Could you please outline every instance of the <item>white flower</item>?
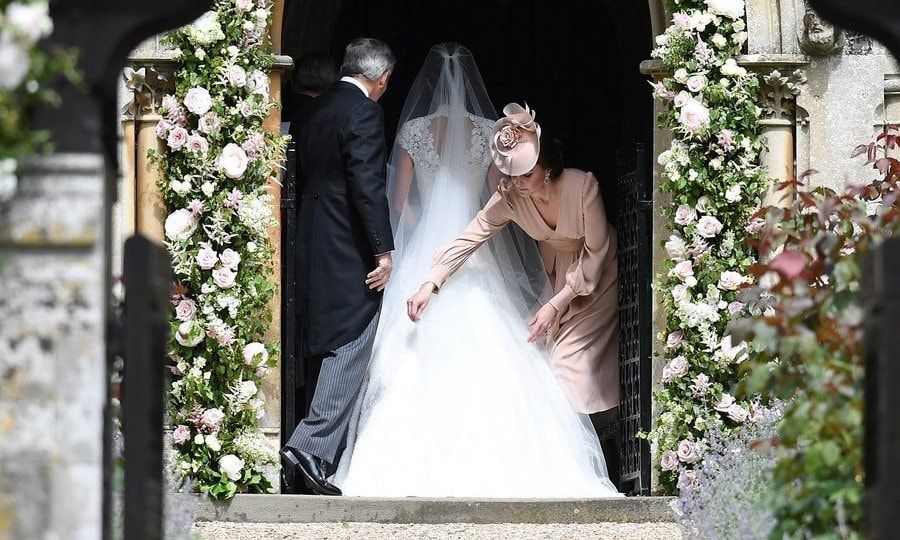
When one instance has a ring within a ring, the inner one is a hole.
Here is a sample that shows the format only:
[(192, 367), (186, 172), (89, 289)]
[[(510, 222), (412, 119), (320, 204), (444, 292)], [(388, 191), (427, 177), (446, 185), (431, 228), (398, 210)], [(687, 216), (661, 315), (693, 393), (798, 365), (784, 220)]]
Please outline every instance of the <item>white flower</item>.
[(679, 355), (668, 362), (663, 369), (662, 379), (666, 382), (669, 382), (686, 374), (688, 370), (689, 365), (685, 356)]
[(676, 210), (674, 218), (674, 222), (679, 225), (684, 226), (694, 221), (697, 215), (696, 211), (690, 206), (686, 204), (681, 204)]
[(721, 73), (726, 76), (730, 76), (739, 77), (745, 76), (747, 73), (746, 69), (738, 65), (734, 58), (728, 58), (720, 69)]
[(268, 351), (262, 343), (256, 342), (251, 342), (242, 349), (245, 364), (249, 366), (264, 364), (268, 361)]
[(197, 254), (196, 259), (198, 265), (201, 269), (208, 270), (213, 269), (218, 261), (218, 253), (208, 244), (204, 244)]
[(716, 356), (728, 363), (738, 363), (745, 358), (745, 352), (747, 348), (747, 344), (742, 341), (736, 345), (732, 346), (732, 339), (731, 335), (726, 335), (719, 344), (719, 349), (717, 352)]
[(255, 6), (253, 0), (235, 0), (235, 7), (238, 12), (248, 12), (252, 10)]
[(672, 294), (674, 299), (676, 303), (680, 303), (687, 298), (687, 287), (682, 284), (676, 284), (672, 289)]
[(710, 119), (709, 111), (705, 105), (695, 99), (690, 99), (681, 109), (679, 117), (679, 121), (683, 128), (690, 133), (694, 134), (698, 132), (703, 128), (709, 125)]
[(236, 273), (230, 269), (226, 268), (218, 268), (212, 272), (213, 279), (216, 285), (221, 288), (231, 288), (235, 283)]
[(683, 281), (688, 277), (694, 275), (692, 264), (690, 260), (685, 260), (676, 264), (672, 271), (673, 275), (679, 279)]
[(707, 13), (698, 11), (694, 11), (692, 14), (693, 28), (698, 32), (703, 32), (710, 23), (714, 22), (712, 14)]
[(257, 248), (257, 244), (256, 243), (251, 241), (246, 244), (246, 248), (249, 253), (253, 253), (256, 252)]
[(672, 233), (665, 244), (665, 249), (668, 255), (674, 260), (679, 261), (685, 258), (687, 251), (687, 246), (685, 241), (680, 237)]
[(686, 83), (689, 91), (696, 93), (701, 91), (706, 85), (706, 78), (702, 75), (694, 75), (689, 77)]
[(164, 226), (166, 237), (173, 241), (182, 241), (187, 239), (196, 231), (197, 223), (193, 213), (186, 209), (180, 209), (175, 211), (167, 217)]
[(185, 107), (191, 112), (198, 115), (204, 115), (212, 108), (212, 102), (210, 94), (204, 87), (192, 87), (186, 94), (184, 101)]
[(740, 423), (744, 423), (748, 419), (749, 415), (749, 411), (748, 411), (739, 405), (735, 403), (730, 406), (727, 411), (725, 411), (728, 417), (733, 420)]
[(727, 393), (723, 393), (721, 397), (714, 407), (716, 411), (723, 412), (727, 412), (730, 407), (735, 403), (735, 398)]
[(682, 90), (683, 91), (678, 92), (673, 99), (673, 103), (676, 108), (680, 108), (689, 102), (688, 101), (692, 99), (690, 92)]
[(221, 448), (221, 444), (215, 435), (211, 434), (210, 435), (206, 435), (205, 440), (207, 446), (214, 452), (218, 452)]
[(239, 88), (244, 87), (247, 83), (247, 78), (246, 71), (241, 67), (237, 65), (233, 65), (228, 68), (227, 73), (227, 78), (230, 84), (234, 86)]
[(698, 200), (696, 204), (696, 211), (703, 213), (709, 213), (709, 197), (703, 194)]
[(679, 330), (680, 331), (675, 331), (670, 333), (667, 337), (666, 342), (666, 347), (671, 348), (675, 347), (680, 344), (683, 340), (683, 332)]
[(203, 341), (205, 335), (201, 327), (193, 321), (184, 321), (178, 326), (175, 337), (178, 343), (186, 347), (194, 347)]
[(727, 44), (727, 39), (719, 33), (712, 35), (711, 40), (714, 45), (719, 48), (725, 48)]
[(198, 122), (198, 130), (203, 133), (210, 134), (217, 132), (220, 127), (220, 121), (218, 116), (213, 112), (208, 112), (201, 116)]
[(240, 383), (237, 389), (237, 397), (239, 401), (244, 402), (249, 402), (250, 399), (256, 396), (258, 392), (258, 388), (253, 380), (248, 380)]
[(269, 78), (267, 74), (260, 70), (255, 70), (250, 74), (250, 78), (248, 82), (248, 88), (251, 92), (262, 95), (268, 96), (269, 90)]
[(728, 291), (736, 290), (745, 282), (745, 278), (740, 273), (732, 271), (723, 271), (720, 277), (717, 287), (720, 289)]
[(196, 314), (196, 305), (194, 301), (189, 299), (182, 299), (175, 308), (176, 314), (176, 318), (182, 321), (192, 321)]
[(198, 60), (199, 60), (203, 61), (206, 57), (206, 52), (201, 48), (197, 48), (194, 53)]
[(697, 224), (697, 231), (699, 235), (705, 238), (713, 238), (722, 230), (723, 224), (718, 219), (712, 216), (706, 215), (700, 218)]
[(244, 461), (232, 454), (228, 454), (220, 458), (219, 465), (220, 472), (233, 481), (237, 481), (241, 478), (244, 465)]
[(188, 137), (186, 146), (188, 151), (197, 154), (205, 154), (209, 148), (207, 140), (199, 134), (195, 133)]
[(219, 40), (223, 39), (225, 35), (218, 21), (216, 11), (209, 11), (199, 18), (192, 24), (185, 28), (185, 34), (195, 43), (201, 45), (207, 45)]
[(214, 191), (215, 187), (211, 182), (207, 181), (201, 185), (201, 192), (207, 197), (211, 197)]
[(219, 168), (222, 169), (226, 176), (232, 179), (237, 179), (241, 178), (246, 170), (248, 163), (248, 159), (246, 153), (241, 147), (234, 143), (229, 143), (224, 148), (219, 158), (218, 163)]
[(661, 458), (660, 466), (662, 470), (669, 471), (673, 471), (677, 469), (679, 460), (677, 454), (673, 451), (669, 450), (664, 452)]
[(194, 438), (194, 443), (198, 445), (202, 445), (205, 443), (205, 439), (203, 435), (201, 434), (197, 434)]
[(686, 83), (689, 76), (688, 71), (684, 68), (679, 68), (674, 72), (673, 77), (678, 83), (682, 84)]
[(224, 266), (233, 270), (236, 270), (240, 262), (241, 258), (239, 253), (227, 247), (219, 256), (219, 258), (223, 265)]
[(683, 440), (678, 443), (677, 453), (678, 457), (682, 462), (689, 463), (696, 462), (699, 458), (695, 443), (688, 440)]
[(7, 7), (6, 20), (9, 24), (14, 29), (31, 44), (44, 37), (48, 36), (53, 31), (53, 24), (49, 15), (48, 2), (40, 2), (24, 3), (16, 2), (11, 4)]
[(693, 378), (693, 382), (690, 387), (694, 396), (698, 397), (706, 394), (712, 385), (709, 378), (706, 374), (702, 373)]
[(725, 197), (726, 200), (733, 203), (741, 200), (741, 189), (742, 185), (739, 183), (733, 185), (726, 190)]
[(735, 20), (741, 19), (744, 14), (744, 0), (705, 0), (705, 2), (708, 7), (710, 13), (723, 16)]

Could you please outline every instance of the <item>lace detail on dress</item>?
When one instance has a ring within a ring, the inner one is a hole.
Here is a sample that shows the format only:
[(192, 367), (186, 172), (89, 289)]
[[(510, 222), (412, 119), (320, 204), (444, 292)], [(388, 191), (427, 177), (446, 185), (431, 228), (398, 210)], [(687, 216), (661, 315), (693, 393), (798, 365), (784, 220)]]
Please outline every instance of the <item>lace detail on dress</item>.
[(436, 173), (440, 159), (435, 147), (434, 136), (429, 128), (433, 116), (427, 116), (411, 120), (403, 125), (397, 137), (397, 142), (410, 156), (415, 166), (421, 170), (425, 170), (430, 174)]
[(473, 171), (480, 171), (488, 167), (491, 159), (490, 154), (489, 144), (492, 128), (494, 123), (489, 120), (470, 115), (474, 125), (471, 133), (469, 153), (469, 162)]

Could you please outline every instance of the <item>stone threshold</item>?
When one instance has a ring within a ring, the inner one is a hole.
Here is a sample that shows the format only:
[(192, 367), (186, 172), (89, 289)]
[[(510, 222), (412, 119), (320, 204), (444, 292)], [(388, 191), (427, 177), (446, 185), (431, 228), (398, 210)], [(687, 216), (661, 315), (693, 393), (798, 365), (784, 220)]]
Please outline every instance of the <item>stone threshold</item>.
[(407, 498), (329, 497), (305, 495), (244, 495), (236, 495), (231, 501), (213, 501), (205, 497), (201, 498), (197, 515), (197, 521), (264, 523), (313, 523), (342, 522), (401, 523), (439, 524), (458, 523), (488, 524), (499, 523), (564, 523), (568, 524), (674, 522), (676, 517), (670, 505), (673, 497), (641, 497), (582, 499), (521, 499)]

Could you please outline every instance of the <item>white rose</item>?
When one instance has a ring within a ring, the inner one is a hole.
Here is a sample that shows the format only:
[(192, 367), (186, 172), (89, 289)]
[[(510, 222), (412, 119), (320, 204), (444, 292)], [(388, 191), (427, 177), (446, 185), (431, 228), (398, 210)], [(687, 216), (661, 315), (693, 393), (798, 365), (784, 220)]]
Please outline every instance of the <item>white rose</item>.
[(741, 31), (745, 29), (745, 24), (743, 20), (740, 19), (733, 22), (732, 26), (735, 31)]
[(687, 287), (682, 284), (676, 284), (672, 289), (673, 299), (678, 303), (686, 299), (687, 297)]
[(737, 290), (745, 280), (741, 274), (733, 271), (725, 271), (721, 274), (717, 287), (723, 290), (730, 291)]
[(678, 68), (673, 75), (673, 76), (676, 81), (681, 84), (685, 84), (689, 76), (687, 70), (684, 68)]
[(745, 423), (749, 416), (749, 412), (745, 409), (737, 404), (732, 404), (726, 412), (727, 416), (731, 419), (739, 423)]
[(744, 13), (744, 0), (705, 0), (705, 2), (708, 7), (710, 13), (730, 18), (730, 19), (737, 20), (742, 18)]
[(687, 260), (684, 260), (675, 265), (672, 272), (673, 272), (674, 276), (684, 281), (687, 277), (695, 275), (694, 274), (691, 261)]
[(235, 0), (235, 7), (238, 12), (248, 12), (252, 10), (255, 6), (253, 0)]
[(176, 180), (171, 180), (170, 185), (171, 189), (177, 194), (183, 196), (187, 194), (190, 191), (191, 187), (190, 183), (185, 181), (183, 182)]
[(220, 125), (220, 121), (217, 115), (213, 112), (208, 112), (200, 117), (198, 124), (198, 130), (202, 132), (202, 133), (211, 134), (219, 130)]
[(205, 154), (209, 148), (207, 140), (199, 134), (195, 133), (188, 137), (186, 146), (189, 151), (196, 154)]
[(239, 253), (229, 248), (227, 248), (218, 256), (223, 265), (224, 266), (233, 270), (236, 270), (239, 264), (241, 259)]
[(246, 153), (241, 147), (234, 143), (229, 143), (223, 150), (219, 158), (218, 163), (219, 168), (222, 169), (226, 176), (232, 179), (238, 179), (242, 177), (246, 170), (248, 163), (248, 159)]
[(188, 133), (185, 128), (178, 126), (169, 132), (167, 139), (167, 144), (170, 149), (174, 151), (180, 150), (182, 148), (187, 144), (188, 138)]
[(212, 103), (210, 93), (204, 87), (194, 87), (189, 89), (184, 100), (185, 107), (191, 112), (198, 115), (204, 115), (211, 109)]
[(259, 365), (267, 362), (268, 358), (268, 352), (263, 344), (258, 342), (253, 342), (248, 344), (244, 347), (242, 352), (243, 354), (245, 364), (249, 366)]
[(196, 257), (196, 260), (201, 269), (208, 270), (213, 269), (218, 261), (218, 254), (209, 244), (205, 244), (199, 251)]
[(215, 435), (209, 434), (211, 435), (206, 435), (205, 440), (207, 446), (214, 452), (218, 452), (221, 448), (221, 444)]
[(736, 76), (738, 77), (746, 75), (746, 69), (738, 65), (734, 58), (728, 58), (720, 69), (721, 73), (727, 76)]
[(257, 248), (257, 244), (256, 243), (251, 241), (246, 244), (246, 248), (249, 253), (253, 253), (256, 252)]
[(22, 36), (31, 44), (51, 33), (53, 29), (53, 24), (49, 15), (47, 2), (37, 2), (24, 4), (16, 2), (11, 4), (7, 7), (6, 18), (7, 22)]
[(221, 288), (231, 288), (235, 283), (236, 273), (230, 269), (226, 268), (221, 268), (213, 270), (212, 274), (214, 283)]
[(245, 86), (247, 82), (247, 78), (246, 71), (241, 67), (237, 65), (233, 65), (228, 68), (227, 73), (227, 78), (230, 83), (234, 86), (240, 88)]
[(674, 358), (668, 362), (664, 369), (664, 373), (668, 369), (669, 380), (683, 376), (688, 372), (689, 365), (685, 356), (681, 355)]
[(677, 454), (669, 449), (668, 451), (664, 452), (661, 458), (660, 466), (662, 470), (669, 471), (673, 471), (677, 469), (679, 460)]
[(201, 434), (197, 434), (194, 438), (194, 443), (198, 445), (203, 445), (205, 441), (205, 437)]
[(685, 130), (691, 133), (697, 133), (703, 128), (709, 125), (710, 119), (709, 111), (705, 105), (695, 99), (691, 99), (682, 107), (679, 117), (679, 122)]
[(700, 218), (697, 224), (697, 231), (699, 235), (705, 238), (713, 238), (722, 230), (723, 224), (718, 219), (712, 216), (706, 215)]
[(207, 181), (208, 182), (204, 182), (201, 186), (201, 190), (203, 194), (207, 197), (211, 197), (214, 191), (214, 186), (211, 182)]
[(726, 200), (733, 203), (741, 200), (741, 184), (739, 183), (733, 185), (726, 190), (725, 197)]
[(220, 458), (219, 465), (220, 472), (233, 481), (237, 481), (241, 478), (244, 465), (244, 461), (232, 454), (228, 454)]
[(195, 51), (195, 55), (197, 59), (202, 61), (206, 58), (206, 54), (203, 48), (197, 48)]
[(184, 321), (178, 326), (175, 337), (177, 342), (182, 345), (188, 347), (193, 347), (197, 345), (203, 340), (205, 335), (201, 328), (192, 321)]
[(690, 206), (686, 204), (681, 204), (676, 210), (674, 218), (675, 223), (679, 225), (684, 226), (694, 221), (697, 215), (695, 210)]
[(714, 407), (716, 411), (723, 412), (727, 412), (730, 407), (735, 403), (735, 398), (727, 393), (723, 393), (719, 400)]
[(193, 213), (186, 209), (180, 209), (175, 211), (167, 217), (164, 226), (166, 237), (171, 240), (176, 241), (180, 241), (188, 239), (196, 229), (197, 223)]
[(686, 85), (689, 91), (696, 93), (701, 91), (705, 87), (706, 83), (706, 78), (702, 75), (694, 75), (687, 79)]
[(717, 33), (712, 36), (711, 40), (714, 45), (719, 48), (724, 48), (727, 44), (727, 39), (722, 35)]
[(269, 91), (269, 78), (267, 74), (260, 70), (254, 70), (250, 76), (248, 87), (253, 93), (264, 95), (268, 95)]
[(703, 213), (709, 213), (709, 197), (703, 194), (698, 200), (696, 204), (696, 211)]
[(680, 108), (684, 106), (692, 97), (690, 93), (686, 91), (682, 90), (676, 94), (673, 100), (673, 104), (674, 104), (676, 108)]
[(685, 258), (687, 251), (687, 245), (683, 239), (673, 234), (668, 239), (665, 244), (665, 249), (668, 255), (674, 260), (679, 261)]

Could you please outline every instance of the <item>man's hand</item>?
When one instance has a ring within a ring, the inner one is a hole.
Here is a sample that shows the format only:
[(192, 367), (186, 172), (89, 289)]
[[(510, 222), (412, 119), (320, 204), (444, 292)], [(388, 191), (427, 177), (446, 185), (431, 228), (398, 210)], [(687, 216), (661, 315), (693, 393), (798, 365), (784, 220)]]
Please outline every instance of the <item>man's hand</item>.
[(535, 342), (541, 337), (546, 337), (558, 313), (556, 308), (552, 304), (547, 303), (534, 315), (528, 323), (531, 328), (531, 332), (528, 338), (528, 342)]
[(416, 322), (420, 321), (423, 313), (428, 304), (431, 295), (436, 288), (435, 284), (430, 282), (425, 282), (420, 288), (418, 292), (408, 299), (407, 303), (408, 311), (408, 315), (411, 321)]
[(383, 290), (389, 280), (392, 269), (392, 257), (390, 252), (376, 256), (376, 268), (367, 275), (366, 283), (370, 289), (375, 289), (379, 291)]

